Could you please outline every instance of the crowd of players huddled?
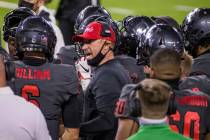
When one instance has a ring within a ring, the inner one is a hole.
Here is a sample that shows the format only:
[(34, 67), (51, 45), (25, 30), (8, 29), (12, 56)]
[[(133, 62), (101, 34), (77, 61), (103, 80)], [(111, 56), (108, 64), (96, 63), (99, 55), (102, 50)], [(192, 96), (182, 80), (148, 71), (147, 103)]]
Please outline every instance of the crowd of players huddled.
[[(8, 52), (1, 48), (0, 54), (5, 60), (7, 83), (16, 95), (23, 97), (28, 101), (39, 107), (45, 118), (50, 135), (53, 140), (123, 140), (127, 139), (131, 140), (152, 139), (182, 139), (181, 136), (176, 136), (162, 130), (166, 130), (165, 125), (170, 125), (171, 130), (191, 139), (198, 140), (210, 140), (210, 78), (210, 8), (197, 8), (187, 14), (180, 26), (176, 20), (169, 16), (162, 16), (154, 17), (135, 15), (130, 15), (119, 21), (112, 19), (111, 15), (104, 7), (90, 5), (86, 7), (80, 12), (75, 20), (74, 30), (75, 36), (68, 40), (74, 40), (76, 44), (63, 46), (62, 43), (57, 42), (59, 34), (55, 34), (55, 28), (58, 28), (49, 18), (47, 14), (37, 14), (29, 3), (20, 0), (19, 8), (13, 10), (4, 16), (3, 36)], [(0, 128), (0, 139), (6, 130)], [(33, 140), (40, 140), (40, 138), (30, 134)], [(32, 133), (29, 128), (23, 128), (28, 133)], [(153, 129), (152, 125), (159, 125)], [(170, 90), (170, 99), (167, 94)], [(165, 106), (167, 108), (164, 113)], [(167, 137), (163, 136), (167, 133)]]

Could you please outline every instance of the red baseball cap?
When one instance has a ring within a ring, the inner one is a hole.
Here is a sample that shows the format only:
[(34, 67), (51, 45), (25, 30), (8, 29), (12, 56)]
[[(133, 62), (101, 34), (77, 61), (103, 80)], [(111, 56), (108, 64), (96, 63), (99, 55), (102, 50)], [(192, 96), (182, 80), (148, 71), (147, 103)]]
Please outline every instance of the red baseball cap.
[(111, 27), (109, 25), (109, 30), (104, 31), (107, 32), (111, 35), (109, 36), (103, 36), (101, 35), (103, 28), (104, 24), (103, 26), (103, 23), (97, 22), (93, 21), (95, 22), (92, 22), (89, 24), (88, 25), (83, 33), (83, 34), (73, 36), (72, 39), (73, 41), (78, 42), (83, 42), (83, 40), (94, 40), (101, 39), (108, 40), (114, 43), (116, 42), (116, 37), (115, 33)]

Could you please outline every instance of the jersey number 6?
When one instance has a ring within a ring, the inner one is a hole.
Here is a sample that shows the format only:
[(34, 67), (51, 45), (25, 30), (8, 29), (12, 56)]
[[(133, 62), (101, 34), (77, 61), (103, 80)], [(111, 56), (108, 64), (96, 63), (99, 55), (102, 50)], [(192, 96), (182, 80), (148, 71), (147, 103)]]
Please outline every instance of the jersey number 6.
[(27, 100), (28, 101), (39, 107), (40, 107), (40, 106), (39, 102), (35, 99), (32, 97), (39, 97), (40, 95), (39, 88), (35, 85), (25, 85), (23, 86), (21, 92), (22, 90), (21, 96)]

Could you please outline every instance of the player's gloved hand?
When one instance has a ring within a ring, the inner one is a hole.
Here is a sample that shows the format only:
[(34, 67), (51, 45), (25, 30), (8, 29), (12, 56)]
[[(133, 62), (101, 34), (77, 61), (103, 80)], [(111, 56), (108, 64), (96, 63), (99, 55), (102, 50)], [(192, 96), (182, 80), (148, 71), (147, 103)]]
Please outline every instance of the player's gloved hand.
[(81, 84), (83, 91), (85, 91), (90, 81), (91, 73), (91, 68), (87, 63), (87, 61), (85, 57), (81, 57), (75, 64), (77, 72), (79, 76), (79, 78), (81, 82)]

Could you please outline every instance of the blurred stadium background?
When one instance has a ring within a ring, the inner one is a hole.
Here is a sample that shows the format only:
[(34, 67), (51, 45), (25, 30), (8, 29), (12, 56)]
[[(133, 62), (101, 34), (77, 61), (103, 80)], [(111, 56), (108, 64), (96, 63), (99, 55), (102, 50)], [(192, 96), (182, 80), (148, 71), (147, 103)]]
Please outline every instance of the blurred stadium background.
[[(140, 15), (153, 16), (157, 16), (166, 15), (174, 17), (179, 23), (181, 23), (186, 14), (193, 9), (197, 7), (210, 7), (210, 0), (101, 0), (101, 5), (107, 9), (111, 14), (114, 19), (118, 20), (122, 20), (125, 16), (132, 15)], [(0, 0), (0, 20), (1, 30), (3, 24), (4, 16), (5, 14), (16, 7), (17, 7), (17, 1), (19, 0)], [(49, 4), (48, 7), (53, 10), (56, 11), (59, 0), (52, 0), (52, 3)]]

